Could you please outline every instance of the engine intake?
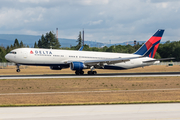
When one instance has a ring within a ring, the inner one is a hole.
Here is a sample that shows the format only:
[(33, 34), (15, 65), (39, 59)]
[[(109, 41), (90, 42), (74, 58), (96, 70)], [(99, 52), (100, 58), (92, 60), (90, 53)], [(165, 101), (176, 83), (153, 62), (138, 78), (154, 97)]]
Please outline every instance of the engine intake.
[(88, 67), (86, 66), (81, 62), (72, 62), (70, 65), (71, 70), (79, 70), (86, 69)]

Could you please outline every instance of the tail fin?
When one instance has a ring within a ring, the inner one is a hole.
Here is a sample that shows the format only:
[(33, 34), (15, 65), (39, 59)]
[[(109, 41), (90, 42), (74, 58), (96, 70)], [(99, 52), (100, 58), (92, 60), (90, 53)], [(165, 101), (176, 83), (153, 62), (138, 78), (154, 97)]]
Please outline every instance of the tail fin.
[(144, 45), (140, 47), (134, 54), (143, 55), (153, 58), (154, 58), (155, 54), (157, 50), (161, 39), (164, 32), (164, 30), (160, 29), (145, 43), (146, 44), (142, 44)]

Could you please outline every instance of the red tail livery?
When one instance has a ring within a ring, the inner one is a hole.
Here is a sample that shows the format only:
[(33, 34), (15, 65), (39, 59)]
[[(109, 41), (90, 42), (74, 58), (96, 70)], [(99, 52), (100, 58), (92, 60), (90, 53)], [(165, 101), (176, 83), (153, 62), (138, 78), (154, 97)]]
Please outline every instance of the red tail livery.
[(149, 57), (154, 58), (155, 54), (157, 50), (161, 39), (164, 32), (164, 30), (160, 29), (142, 46), (141, 47), (141, 48), (137, 49), (139, 50), (134, 53), (134, 54), (143, 55), (145, 55)]

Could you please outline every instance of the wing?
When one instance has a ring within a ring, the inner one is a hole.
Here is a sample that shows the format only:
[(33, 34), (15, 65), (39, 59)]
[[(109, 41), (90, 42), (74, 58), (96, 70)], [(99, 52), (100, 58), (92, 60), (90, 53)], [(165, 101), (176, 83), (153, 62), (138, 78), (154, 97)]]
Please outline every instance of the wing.
[[(130, 61), (130, 59), (134, 59), (142, 57), (140, 56), (136, 56), (134, 57), (120, 58), (105, 59), (101, 60), (89, 60), (79, 61), (77, 62), (82, 62), (84, 65), (89, 66), (101, 66), (99, 67), (110, 64), (114, 64), (123, 62)], [(73, 61), (66, 61), (68, 62), (64, 62), (70, 64), (71, 62), (75, 62)]]
[(131, 57), (127, 58), (116, 58), (110, 59), (96, 60), (90, 60), (84, 61), (84, 64), (87, 65), (91, 66), (96, 65), (101, 65), (99, 66), (106, 64), (104, 65), (110, 64), (114, 64), (122, 62), (130, 61), (130, 59), (140, 58), (138, 57)]

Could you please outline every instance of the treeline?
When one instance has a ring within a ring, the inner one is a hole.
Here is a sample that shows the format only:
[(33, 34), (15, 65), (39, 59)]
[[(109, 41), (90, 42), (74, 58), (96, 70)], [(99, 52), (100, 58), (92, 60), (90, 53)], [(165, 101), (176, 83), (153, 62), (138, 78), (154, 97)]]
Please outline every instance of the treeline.
[(47, 32), (45, 36), (43, 35), (42, 34), (41, 39), (40, 38), (37, 44), (35, 41), (34, 45), (34, 48), (46, 48), (59, 49), (61, 45), (60, 44), (58, 40), (59, 39), (57, 39), (55, 34), (52, 34), (54, 33), (50, 31), (48, 34)]
[(180, 41), (172, 41), (174, 42), (167, 41), (166, 43), (162, 44), (160, 44), (158, 49), (157, 50), (157, 51), (161, 58), (164, 58), (175, 57), (175, 60), (173, 61), (180, 61)]
[[(81, 31), (79, 34), (77, 41), (77, 45), (70, 48), (60, 48), (61, 45), (60, 44), (54, 33), (50, 31), (49, 33), (46, 33), (46, 35), (42, 35), (40, 39), (36, 42), (34, 44), (34, 48), (46, 48), (51, 49), (49, 48), (56, 49), (60, 49), (73, 50), (77, 50), (82, 46)], [(175, 57), (175, 60), (172, 61), (180, 61), (180, 41), (172, 41), (174, 42), (167, 41), (166, 43), (162, 44), (160, 44), (155, 56), (156, 59), (163, 58)], [(138, 44), (134, 46), (128, 45), (114, 45), (109, 47), (105, 46), (101, 48), (93, 47), (89, 47), (88, 45), (84, 45), (83, 51), (95, 51), (106, 52), (123, 53), (133, 53), (139, 49), (142, 45), (143, 44)], [(23, 44), (23, 41), (19, 42), (18, 39), (15, 39), (14, 44), (11, 45), (6, 47), (2, 46), (0, 46), (0, 62), (6, 62), (5, 55), (8, 53), (12, 50), (17, 48), (28, 47), (29, 47), (27, 44), (27, 46)]]

